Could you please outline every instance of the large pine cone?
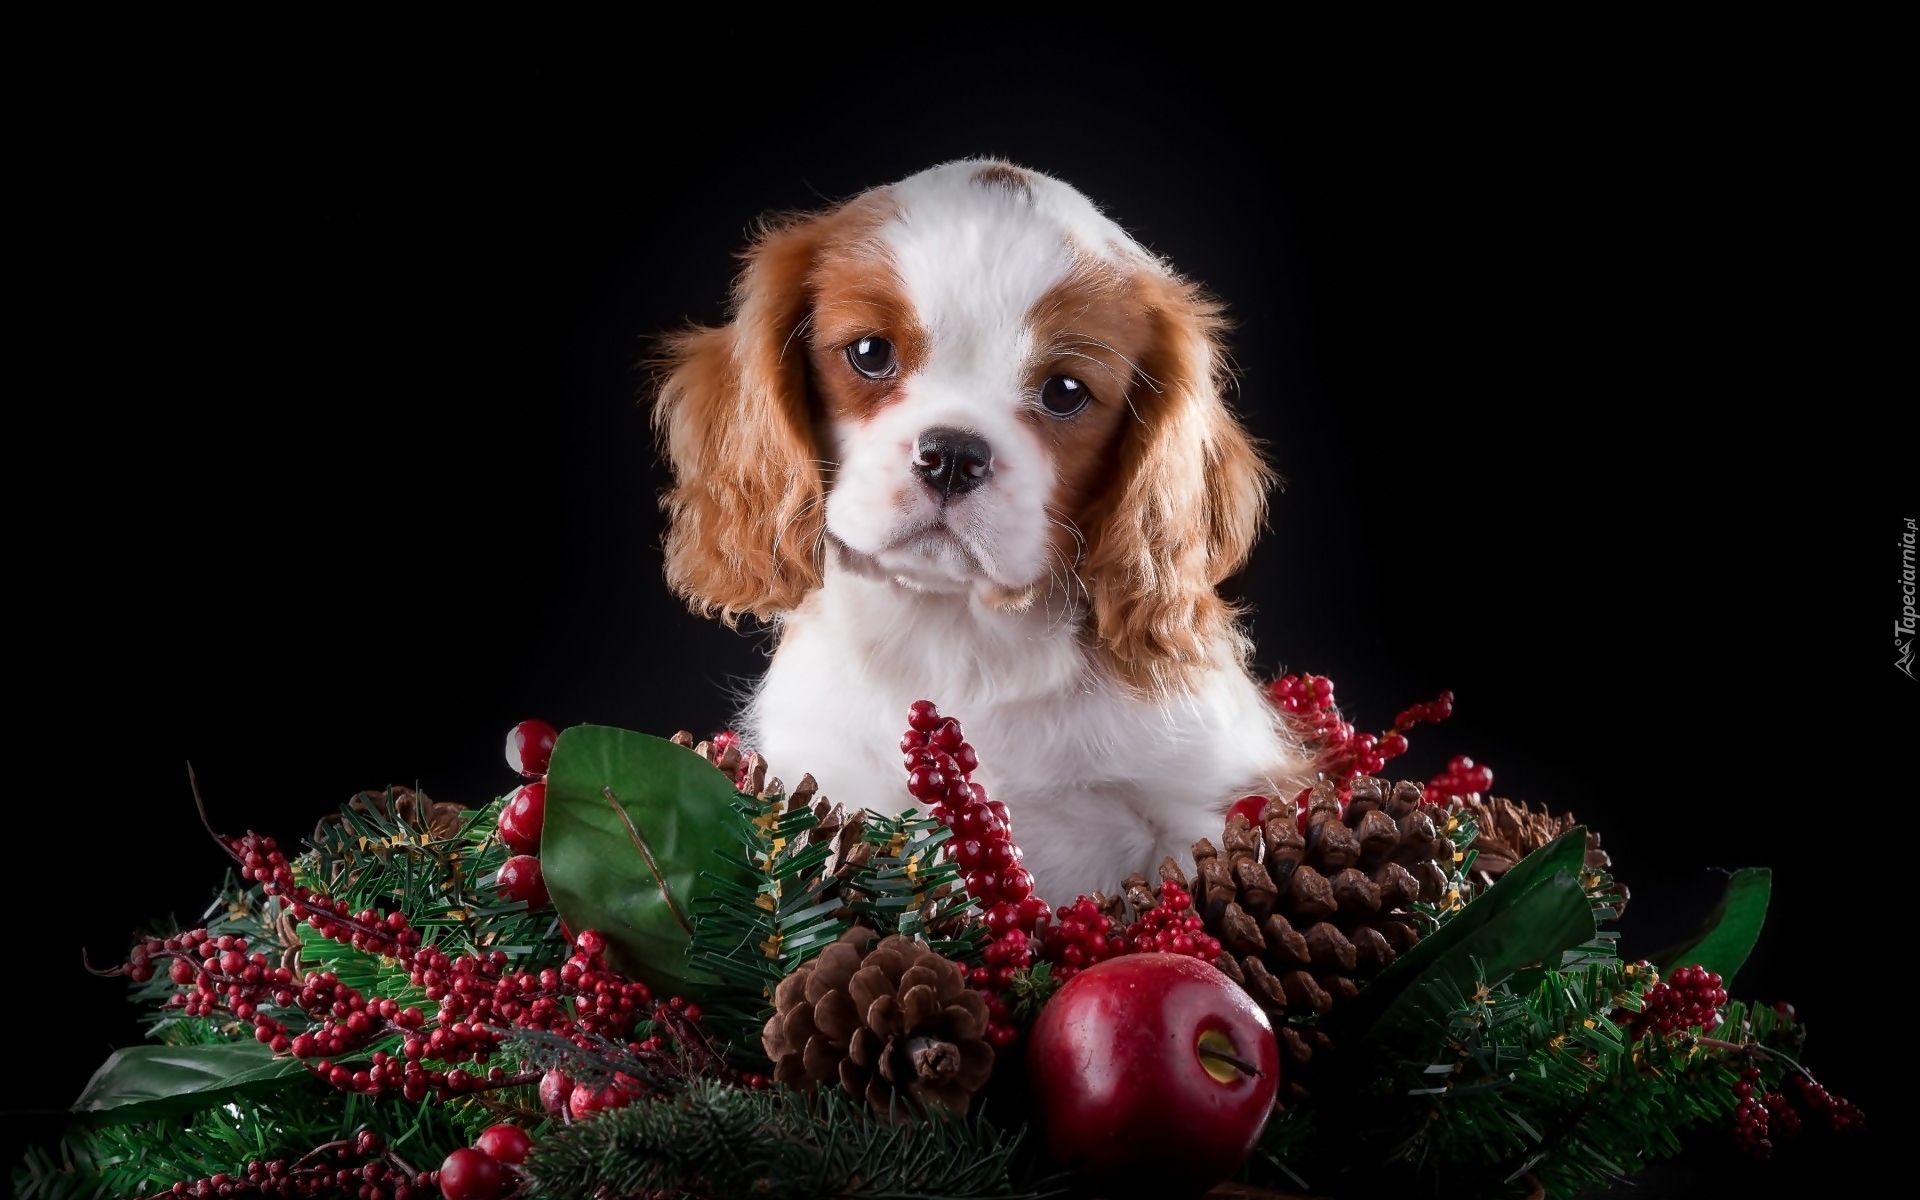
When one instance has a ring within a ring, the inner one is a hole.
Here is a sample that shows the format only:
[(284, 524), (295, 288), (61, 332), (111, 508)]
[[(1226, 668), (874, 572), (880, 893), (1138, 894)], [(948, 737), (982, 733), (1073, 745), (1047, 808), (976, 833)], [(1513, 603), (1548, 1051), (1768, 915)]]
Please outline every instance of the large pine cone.
[(1424, 926), (1411, 907), (1415, 902), (1446, 903), (1455, 859), (1455, 845), (1435, 822), (1433, 809), (1420, 805), (1421, 786), (1404, 782), (1389, 789), (1382, 781), (1367, 776), (1355, 781), (1344, 816), (1330, 784), (1320, 784), (1308, 798), (1308, 828), (1302, 836), (1293, 799), (1269, 799), (1259, 829), (1238, 814), (1228, 819), (1220, 850), (1204, 839), (1193, 850), (1198, 873), (1193, 885), (1196, 906), (1206, 927), (1225, 947), (1217, 964), (1278, 1018), (1328, 1012), (1420, 939)]
[(775, 1013), (763, 1030), (763, 1048), (775, 1064), (775, 1079), (799, 1090), (836, 1081), (848, 1094), (865, 1100), (876, 1114), (889, 1116), (898, 1093), (965, 1115), (975, 1093), (991, 1076), (995, 1052), (985, 1038), (989, 1012), (980, 994), (966, 987), (961, 967), (911, 939), (890, 935), (868, 949), (876, 934), (858, 926), (782, 979), (775, 990)]
[[(1354, 780), (1344, 815), (1332, 784), (1322, 781), (1307, 798), (1307, 828), (1303, 836), (1294, 799), (1269, 799), (1257, 827), (1237, 813), (1228, 819), (1219, 849), (1205, 838), (1192, 848), (1197, 873), (1187, 885), (1206, 929), (1224, 947), (1214, 965), (1242, 986), (1272, 1017), (1282, 1054), (1292, 1065), (1285, 1091), (1291, 1099), (1306, 1099), (1316, 1056), (1323, 1058), (1335, 1048), (1311, 1019), (1358, 995), (1363, 984), (1420, 940), (1428, 922), (1411, 907), (1418, 902), (1444, 906), (1454, 900), (1456, 846), (1447, 835), (1445, 814), (1421, 803), (1423, 787), (1411, 781), (1390, 785), (1372, 776)], [(1127, 901), (1139, 907), (1145, 880), (1138, 876), (1128, 880)], [(1182, 882), (1178, 864), (1169, 857), (1160, 866), (1161, 878)]]
[[(1554, 816), (1544, 811), (1534, 812), (1527, 804), (1500, 797), (1474, 795), (1460, 798), (1451, 810), (1474, 821), (1478, 833), (1467, 849), (1477, 852), (1470, 873), (1473, 882), (1480, 887), (1490, 887), (1520, 860), (1580, 823), (1570, 813)], [(1589, 872), (1603, 874), (1611, 870), (1610, 856), (1602, 849), (1598, 832), (1587, 830), (1585, 865)], [(1624, 911), (1628, 897), (1628, 887), (1607, 875), (1605, 889), (1615, 896), (1613, 906), (1616, 916)]]

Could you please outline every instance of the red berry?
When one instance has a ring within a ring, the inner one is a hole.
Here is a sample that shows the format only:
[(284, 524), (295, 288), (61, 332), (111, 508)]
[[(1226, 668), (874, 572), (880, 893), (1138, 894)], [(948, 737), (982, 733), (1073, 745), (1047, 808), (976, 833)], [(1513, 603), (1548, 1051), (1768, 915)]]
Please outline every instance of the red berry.
[(942, 719), (936, 706), (929, 700), (918, 700), (911, 704), (908, 711), (908, 721), (911, 728), (917, 732), (931, 733), (941, 725)]
[(503, 842), (517, 854), (536, 854), (539, 849), (544, 818), (546, 782), (538, 781), (519, 787), (502, 808), (498, 823), (498, 831)]
[(543, 721), (534, 719), (520, 722), (511, 729), (507, 735), (505, 752), (508, 765), (515, 771), (526, 778), (539, 778), (547, 772), (552, 751), (558, 735), (554, 727)]
[(481, 1132), (474, 1144), (477, 1148), (498, 1162), (516, 1164), (523, 1162), (531, 1151), (533, 1143), (529, 1135), (517, 1125), (502, 1123), (490, 1126)]
[(439, 1171), (439, 1183), (442, 1194), (449, 1200), (493, 1200), (499, 1193), (502, 1181), (502, 1171), (497, 1161), (480, 1150), (469, 1147), (463, 1147), (453, 1151), (444, 1161)]
[(505, 899), (526, 902), (530, 908), (544, 907), (551, 901), (543, 878), (539, 859), (533, 855), (521, 854), (510, 858), (503, 864), (496, 878), (496, 889)]

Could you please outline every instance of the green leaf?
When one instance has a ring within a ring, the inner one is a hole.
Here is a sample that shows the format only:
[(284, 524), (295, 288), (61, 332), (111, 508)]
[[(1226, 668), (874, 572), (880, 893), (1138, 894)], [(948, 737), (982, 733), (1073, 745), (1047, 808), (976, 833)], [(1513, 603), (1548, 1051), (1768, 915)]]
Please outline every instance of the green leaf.
[(1594, 938), (1595, 923), (1581, 880), (1586, 848), (1586, 829), (1578, 825), (1521, 860), (1483, 895), (1471, 901), (1450, 921), (1399, 958), (1354, 999), (1331, 1014), (1345, 1032), (1334, 1036), (1351, 1044), (1384, 1043), (1406, 1048), (1429, 1041), (1430, 1023), (1444, 1015), (1448, 997), (1471, 993), (1481, 977), (1493, 983), (1532, 963), (1557, 965), (1561, 952)]
[(1697, 965), (1722, 976), (1723, 984), (1730, 987), (1735, 974), (1746, 961), (1761, 932), (1770, 897), (1771, 871), (1766, 868), (1746, 868), (1733, 873), (1715, 909), (1694, 937), (1661, 952), (1652, 961), (1664, 977), (1680, 966)]
[(186, 1046), (140, 1045), (116, 1050), (94, 1074), (73, 1106), (73, 1112), (98, 1124), (145, 1121), (203, 1111), (242, 1095), (281, 1087), (309, 1076), (303, 1064), (289, 1056), (276, 1058), (270, 1048), (253, 1040)]
[(568, 727), (557, 739), (549, 765), (540, 857), (543, 877), (559, 916), (574, 933), (593, 928), (607, 938), (609, 964), (663, 994), (703, 1000), (720, 981), (688, 962), (693, 902), (714, 888), (714, 872), (751, 887), (728, 817), (736, 791), (723, 773), (691, 751), (660, 738), (605, 726)]

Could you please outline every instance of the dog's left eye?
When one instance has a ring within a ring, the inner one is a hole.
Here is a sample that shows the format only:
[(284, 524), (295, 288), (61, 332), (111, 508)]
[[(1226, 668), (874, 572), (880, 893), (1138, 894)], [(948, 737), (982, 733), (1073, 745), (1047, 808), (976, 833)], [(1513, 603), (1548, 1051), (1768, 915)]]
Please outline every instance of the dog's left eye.
[(1050, 415), (1060, 418), (1070, 417), (1085, 407), (1091, 398), (1091, 390), (1081, 381), (1072, 377), (1057, 375), (1050, 377), (1042, 384), (1039, 397), (1042, 405)]
[(868, 336), (851, 343), (846, 349), (847, 360), (861, 374), (872, 379), (881, 379), (893, 373), (896, 363), (894, 345), (886, 337)]

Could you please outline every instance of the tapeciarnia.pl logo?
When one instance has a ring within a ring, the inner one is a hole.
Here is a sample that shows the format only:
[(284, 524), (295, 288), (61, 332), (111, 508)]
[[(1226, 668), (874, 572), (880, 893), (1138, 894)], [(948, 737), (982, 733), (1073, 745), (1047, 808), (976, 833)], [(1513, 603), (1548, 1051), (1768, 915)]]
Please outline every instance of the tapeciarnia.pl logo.
[(1896, 668), (1914, 679), (1914, 640), (1916, 628), (1916, 570), (1915, 565), (1916, 519), (1907, 518), (1902, 536), (1902, 554), (1901, 587), (1903, 598), (1902, 616), (1895, 623)]

